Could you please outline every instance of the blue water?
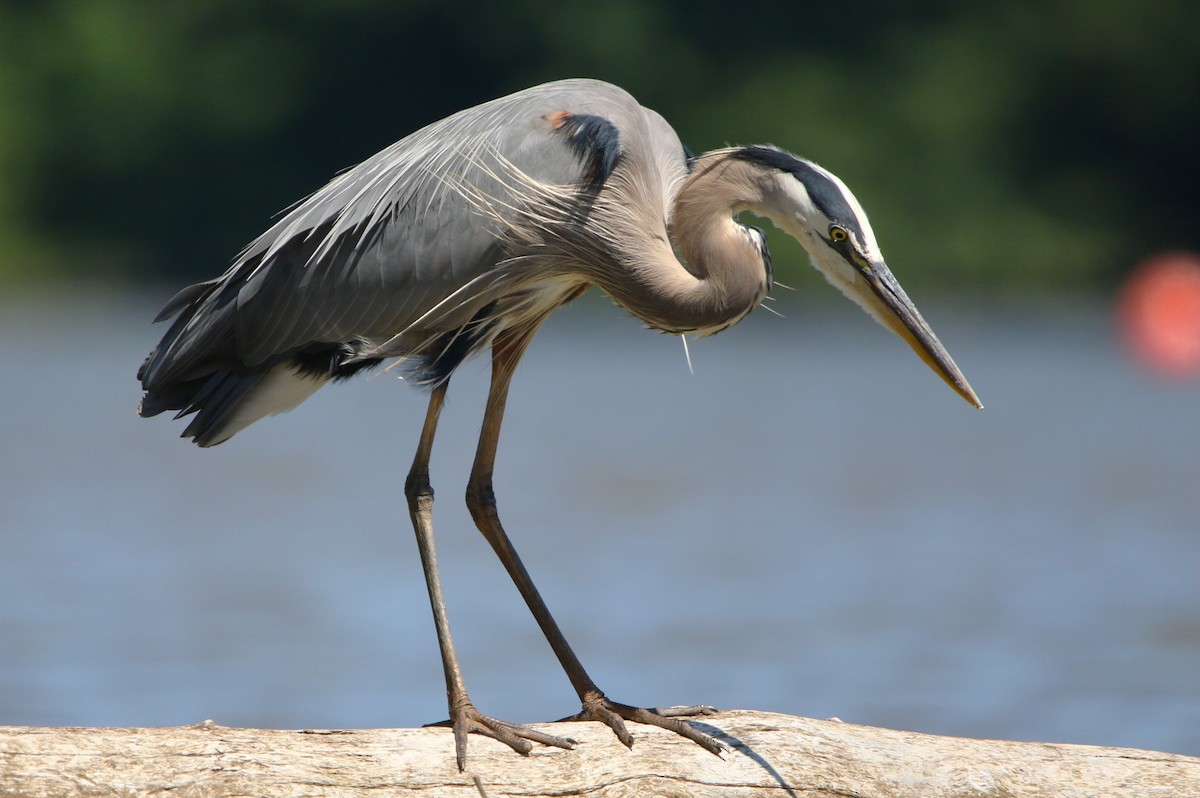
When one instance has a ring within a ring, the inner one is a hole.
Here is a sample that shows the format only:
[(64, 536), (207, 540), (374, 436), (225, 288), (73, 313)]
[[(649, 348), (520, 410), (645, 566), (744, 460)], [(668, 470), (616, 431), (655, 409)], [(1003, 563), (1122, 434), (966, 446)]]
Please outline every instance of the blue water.
[[(709, 702), (944, 734), (1130, 746), (1200, 755), (1200, 384), (1165, 383), (1131, 366), (1114, 340), (1105, 306), (1063, 301), (1000, 307), (975, 301), (923, 307), (988, 407), (980, 413), (962, 402), (901, 345), (846, 303), (825, 305), (808, 295), (784, 297), (785, 320), (759, 312), (735, 330), (691, 346), (692, 374), (677, 339), (649, 333), (600, 302), (566, 309), (553, 318), (518, 371), (501, 445), (496, 486), (503, 518), (549, 604), (595, 680), (616, 700), (651, 705)], [(178, 439), (181, 422), (136, 419), (136, 367), (162, 331), (148, 322), (169, 291), (147, 297), (83, 292), (0, 299), (0, 724), (145, 725), (197, 723), (287, 727), (412, 726), (446, 717), (436, 645), (402, 491), (425, 400), (389, 374), (323, 390), (295, 412), (262, 422), (221, 447), (204, 451)], [(453, 628), (473, 698), (482, 711), (518, 722), (559, 718), (578, 709), (572, 691), (504, 573), (470, 523), (461, 501), (487, 382), (482, 360), (455, 377), (434, 456), (435, 514)]]

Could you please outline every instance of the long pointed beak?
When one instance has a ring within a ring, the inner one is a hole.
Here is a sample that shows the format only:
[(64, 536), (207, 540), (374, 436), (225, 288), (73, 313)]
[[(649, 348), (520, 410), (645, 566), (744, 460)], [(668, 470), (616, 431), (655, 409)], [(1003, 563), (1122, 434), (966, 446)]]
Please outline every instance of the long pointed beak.
[(984, 407), (949, 354), (885, 264), (878, 263), (861, 271), (875, 298), (873, 311), (879, 321), (908, 343), (921, 359), (966, 401), (978, 408)]

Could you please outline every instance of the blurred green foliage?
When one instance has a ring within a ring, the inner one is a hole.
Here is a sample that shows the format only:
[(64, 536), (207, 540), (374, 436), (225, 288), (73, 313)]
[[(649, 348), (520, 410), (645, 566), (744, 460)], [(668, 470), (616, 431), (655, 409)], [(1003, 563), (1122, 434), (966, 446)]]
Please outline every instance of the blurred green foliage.
[[(907, 282), (1000, 289), (1103, 287), (1144, 254), (1174, 247), (1199, 248), (1200, 118), (1200, 5), (1193, 0), (1050, 0), (986, 3), (948, 1), (827, 3), (765, 0), (741, 6), (665, 0), (615, 0), (607, 3), (375, 0), (217, 0), (150, 3), (143, 0), (7, 0), (0, 5), (0, 283), (79, 278), (183, 280), (217, 273), (275, 214), (343, 169), (414, 129), (457, 109), (548, 79), (585, 75), (615, 81), (664, 114), (695, 151), (731, 143), (771, 142), (812, 158), (841, 175), (867, 206), (889, 259)], [(781, 272), (805, 259), (774, 235)]]

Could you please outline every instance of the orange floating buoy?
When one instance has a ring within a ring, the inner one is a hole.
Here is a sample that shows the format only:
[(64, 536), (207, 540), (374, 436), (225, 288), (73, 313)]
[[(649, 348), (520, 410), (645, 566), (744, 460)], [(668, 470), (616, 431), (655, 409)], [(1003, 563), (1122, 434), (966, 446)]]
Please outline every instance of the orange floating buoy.
[(1139, 362), (1157, 372), (1176, 377), (1200, 376), (1200, 256), (1182, 251), (1155, 256), (1139, 264), (1121, 289), (1118, 301), (1118, 321), (1126, 344)]

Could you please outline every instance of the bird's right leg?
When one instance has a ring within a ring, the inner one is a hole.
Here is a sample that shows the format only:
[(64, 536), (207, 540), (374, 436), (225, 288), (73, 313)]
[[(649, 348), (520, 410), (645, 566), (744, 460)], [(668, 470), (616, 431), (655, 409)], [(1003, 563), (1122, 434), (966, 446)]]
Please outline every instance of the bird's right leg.
[(492, 481), (499, 434), (513, 372), (538, 326), (532, 325), (524, 329), (499, 335), (493, 345), (492, 381), (485, 409), (484, 419), (467, 492), (467, 505), (480, 531), (492, 547), (525, 601), (582, 702), (582, 712), (565, 720), (588, 720), (601, 722), (610, 727), (625, 746), (632, 747), (633, 738), (626, 728), (625, 720), (660, 727), (689, 739), (714, 754), (720, 754), (724, 745), (679, 718), (710, 714), (716, 710), (706, 706), (668, 708), (660, 711), (618, 703), (607, 698), (590, 677), (566, 640), (507, 535), (499, 519)]
[(448, 383), (444, 382), (433, 390), (416, 455), (405, 485), (405, 491), (433, 612), (446, 683), (450, 719), (448, 723), (453, 729), (457, 764), (460, 771), (465, 770), (467, 734), (473, 732), (492, 737), (508, 745), (520, 754), (527, 754), (531, 749), (531, 741), (567, 749), (572, 748), (572, 741), (486, 716), (476, 710), (469, 699), (453, 644), (440, 580), (432, 527), (433, 490), (430, 484), (428, 467), (433, 442)]

